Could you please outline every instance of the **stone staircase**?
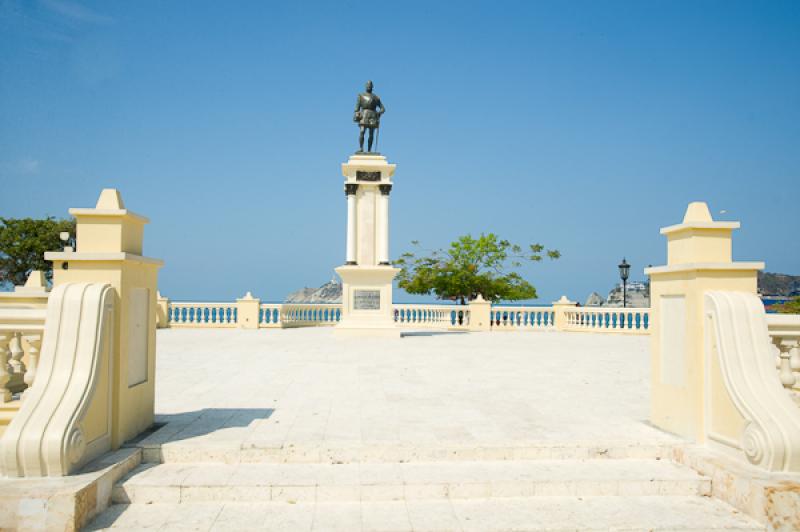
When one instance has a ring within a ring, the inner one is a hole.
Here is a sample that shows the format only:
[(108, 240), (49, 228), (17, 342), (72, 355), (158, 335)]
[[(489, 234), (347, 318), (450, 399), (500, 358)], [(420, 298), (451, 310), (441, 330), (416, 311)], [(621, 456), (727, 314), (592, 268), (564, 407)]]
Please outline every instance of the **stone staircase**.
[(711, 498), (711, 480), (667, 459), (664, 452), (629, 449), (565, 446), (554, 453), (551, 447), (521, 449), (516, 455), (542, 457), (493, 459), (496, 454), (482, 450), (429, 450), (409, 459), (389, 455), (383, 450), (358, 449), (353, 461), (331, 460), (274, 449), (269, 452), (223, 452), (185, 455), (175, 451), (161, 454), (165, 463), (142, 463), (112, 488), (112, 505), (89, 525), (90, 531), (108, 528), (143, 529), (254, 530), (612, 530), (765, 530), (762, 525), (720, 501)]

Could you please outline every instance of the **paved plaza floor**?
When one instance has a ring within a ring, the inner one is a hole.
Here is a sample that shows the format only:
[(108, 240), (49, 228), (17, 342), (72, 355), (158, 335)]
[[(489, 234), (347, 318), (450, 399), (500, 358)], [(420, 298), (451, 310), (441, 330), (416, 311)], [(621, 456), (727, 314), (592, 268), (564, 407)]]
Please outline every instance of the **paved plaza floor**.
[(330, 327), (278, 330), (159, 330), (156, 414), (165, 425), (139, 442), (144, 462), (120, 479), (110, 493), (114, 504), (91, 523), (88, 530), (232, 530), (341, 531), (648, 530), (764, 530), (763, 526), (710, 496), (712, 480), (669, 460), (672, 449), (685, 443), (649, 425), (649, 358), (647, 337), (553, 332), (467, 333), (419, 332), (400, 338), (338, 338)]
[[(279, 449), (302, 461), (302, 453), (316, 453), (320, 448), (351, 449), (419, 449), (433, 453), (446, 449), (514, 448), (552, 443), (637, 444), (675, 443), (675, 438), (649, 425), (649, 341), (648, 337), (554, 332), (466, 333), (412, 332), (402, 338), (339, 338), (330, 327), (259, 331), (168, 329), (158, 331), (156, 411), (158, 420), (169, 424), (144, 442), (161, 446), (165, 451), (223, 453), (246, 449)], [(209, 458), (198, 454), (186, 460)]]

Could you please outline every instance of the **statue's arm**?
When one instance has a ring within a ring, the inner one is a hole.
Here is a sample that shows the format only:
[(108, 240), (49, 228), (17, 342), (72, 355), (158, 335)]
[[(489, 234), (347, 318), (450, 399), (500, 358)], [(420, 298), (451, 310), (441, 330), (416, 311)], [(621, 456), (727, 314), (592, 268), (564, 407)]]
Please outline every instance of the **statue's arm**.
[(383, 114), (386, 110), (385, 106), (380, 98), (378, 98), (378, 105), (380, 108), (379, 114)]
[(354, 111), (357, 112), (360, 110), (361, 104), (361, 99), (360, 95), (358, 95)]

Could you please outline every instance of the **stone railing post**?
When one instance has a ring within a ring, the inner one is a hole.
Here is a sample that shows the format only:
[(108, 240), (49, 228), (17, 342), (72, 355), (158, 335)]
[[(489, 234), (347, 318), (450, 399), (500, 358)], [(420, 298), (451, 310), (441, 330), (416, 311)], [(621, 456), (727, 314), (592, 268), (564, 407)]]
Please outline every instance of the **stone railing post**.
[(258, 329), (259, 325), (259, 312), (261, 303), (260, 299), (254, 298), (250, 292), (248, 291), (244, 297), (236, 300), (237, 308), (238, 324), (239, 328), (246, 329)]
[(169, 318), (168, 314), (170, 298), (163, 297), (158, 290), (157, 292), (156, 299), (156, 328), (169, 328)]
[(568, 321), (566, 313), (569, 310), (577, 306), (577, 302), (571, 301), (563, 294), (559, 300), (552, 303), (554, 314), (554, 328), (558, 331), (563, 331), (567, 329)]
[(24, 376), (26, 369), (25, 365), (23, 361), (24, 353), (22, 342), (22, 336), (20, 332), (12, 333), (12, 338), (9, 347), (10, 352), (9, 367), (10, 379), (6, 387), (13, 393), (21, 392), (24, 388)]
[(28, 362), (24, 377), (24, 381), (27, 387), (21, 396), (25, 397), (35, 380), (39, 359), (39, 355), (42, 339), (42, 334), (31, 334), (29, 335), (24, 335), (23, 338), (28, 345)]
[(793, 372), (792, 363), (791, 359), (793, 351), (798, 349), (798, 341), (795, 339), (778, 337), (772, 339), (779, 352), (779, 377), (782, 385), (786, 388), (790, 389), (796, 384), (797, 380)]
[(12, 397), (12, 392), (8, 389), (8, 384), (11, 378), (9, 361), (10, 354), (9, 345), (14, 336), (13, 333), (4, 333), (0, 332), (0, 403), (6, 403), (11, 401)]
[(475, 299), (470, 301), (468, 306), (470, 318), (469, 323), (469, 331), (491, 331), (491, 302), (485, 300), (479, 293)]
[(651, 421), (660, 428), (701, 443), (705, 442), (709, 432), (734, 434), (719, 412), (712, 421), (710, 414), (712, 401), (727, 394), (719, 374), (718, 362), (706, 360), (706, 339), (705, 294), (710, 291), (735, 291), (756, 293), (758, 271), (764, 268), (763, 262), (732, 262), (732, 232), (740, 226), (739, 222), (714, 221), (705, 202), (693, 202), (688, 206), (682, 223), (660, 229), (667, 238), (667, 265), (647, 268), (644, 272), (650, 276), (651, 302)]

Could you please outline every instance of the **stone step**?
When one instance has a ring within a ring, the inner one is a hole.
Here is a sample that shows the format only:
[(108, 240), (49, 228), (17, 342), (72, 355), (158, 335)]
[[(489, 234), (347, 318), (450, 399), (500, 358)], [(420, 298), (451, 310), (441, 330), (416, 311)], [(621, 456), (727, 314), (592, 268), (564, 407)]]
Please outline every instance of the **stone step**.
[(404, 445), (400, 443), (375, 444), (354, 446), (334, 443), (323, 445), (317, 443), (301, 444), (270, 445), (257, 442), (229, 442), (225, 441), (152, 443), (149, 438), (136, 445), (142, 448), (144, 462), (155, 463), (333, 463), (378, 462), (509, 460), (567, 459), (572, 460), (595, 459), (643, 459), (672, 458), (675, 449), (682, 447), (683, 443), (651, 442), (588, 442), (584, 443), (534, 442), (505, 445), (466, 446), (426, 444)]
[(488, 531), (497, 530), (583, 530), (587, 531), (634, 530), (706, 531), (717, 530), (764, 531), (765, 527), (723, 503), (710, 498), (693, 496), (567, 497), (542, 497), (336, 502), (273, 502), (259, 503), (223, 502), (114, 505), (95, 519), (85, 530), (163, 530), (186, 529), (220, 531), (235, 531), (265, 529), (276, 531), (315, 531), (320, 530), (365, 531), (382, 530), (423, 532), (438, 530)]
[(112, 501), (116, 503), (177, 503), (215, 501), (249, 502), (286, 501), (285, 502), (438, 499), (458, 499), (492, 497), (546, 496), (709, 495), (711, 482), (691, 470), (665, 460), (536, 460), (532, 461), (435, 462), (326, 464), (144, 464), (127, 475), (112, 491)]

